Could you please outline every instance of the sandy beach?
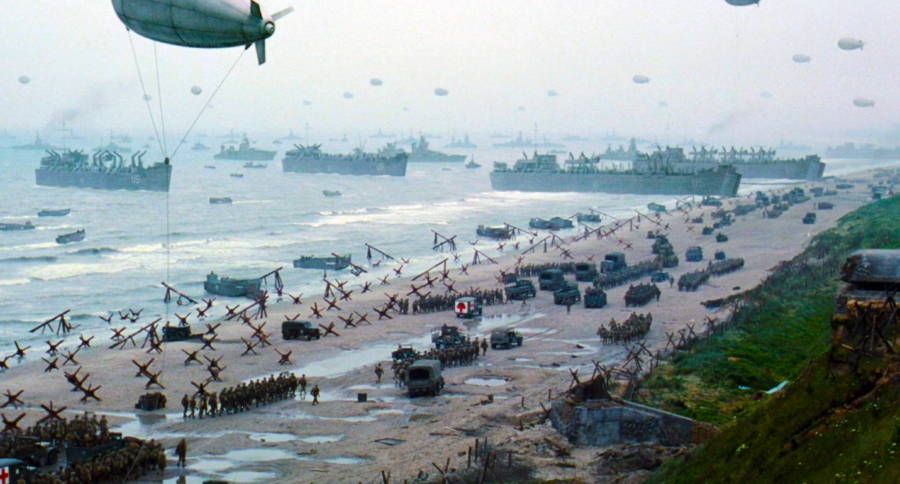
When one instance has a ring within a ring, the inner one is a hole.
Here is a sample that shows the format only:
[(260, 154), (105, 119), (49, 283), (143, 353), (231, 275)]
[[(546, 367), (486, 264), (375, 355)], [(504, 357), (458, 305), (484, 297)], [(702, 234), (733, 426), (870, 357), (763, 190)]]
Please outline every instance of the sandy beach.
[[(626, 308), (623, 299), (628, 284), (607, 290), (609, 304), (603, 309), (555, 306), (550, 292), (540, 291), (534, 300), (485, 307), (482, 319), (459, 321), (451, 311), (412, 315), (392, 314), (392, 319), (379, 320), (373, 308), (382, 306), (390, 293), (406, 297), (415, 274), (405, 272), (381, 286), (373, 276), (334, 275), (354, 290), (352, 300), (339, 302), (340, 310), (323, 311), (323, 319), (311, 318), (310, 306), (328, 307), (320, 296), (304, 296), (302, 305), (292, 304), (288, 297), (269, 305), (265, 329), (273, 346), (256, 348), (257, 355), (241, 356), (254, 330), (237, 320), (190, 318), (196, 332), (205, 330), (204, 323), (221, 323), (214, 351), (204, 350), (201, 354), (222, 360), (222, 382), (209, 383), (208, 390), (217, 392), (246, 380), (284, 371), (304, 374), (322, 389), (321, 405), (312, 406), (309, 398), (278, 402), (243, 413), (208, 419), (182, 419), (179, 400), (209, 375), (203, 365), (184, 365), (185, 351), (201, 349), (198, 341), (166, 343), (162, 354), (147, 354), (147, 348), (109, 349), (109, 334), (77, 354), (81, 375), (90, 374), (89, 384), (100, 385), (101, 402), (81, 403), (60, 371), (44, 372), (45, 365), (37, 357), (46, 347), (31, 348), (28, 358), (0, 374), (0, 391), (23, 389), (24, 410), (3, 409), (7, 416), (28, 412), (22, 424), (31, 424), (44, 413), (38, 405), (51, 401), (72, 411), (106, 414), (118, 432), (162, 441), (170, 451), (181, 438), (188, 439), (188, 468), (181, 470), (170, 463), (165, 482), (202, 482), (205, 478), (240, 482), (381, 482), (381, 470), (390, 471), (394, 481), (415, 478), (420, 470), (435, 476), (434, 463), (466, 464), (465, 452), (476, 438), (484, 438), (521, 458), (540, 463), (554, 462), (553, 453), (536, 444), (546, 436), (558, 438), (549, 423), (518, 430), (518, 415), (538, 411), (549, 395), (564, 391), (570, 382), (569, 368), (589, 376), (594, 360), (612, 366), (628, 353), (625, 345), (602, 345), (595, 332), (612, 318), (621, 321), (634, 311), (653, 314), (653, 325), (644, 342), (653, 352), (666, 346), (666, 334), (696, 323), (698, 331), (707, 316), (725, 320), (727, 312), (709, 311), (699, 303), (748, 290), (765, 278), (773, 267), (799, 253), (813, 236), (833, 226), (840, 217), (870, 201), (865, 183), (856, 183), (853, 190), (840, 190), (837, 196), (816, 197), (792, 207), (777, 219), (764, 218), (760, 209), (736, 218), (734, 224), (715, 231), (727, 234), (729, 241), (717, 244), (714, 236), (700, 233), (718, 207), (696, 207), (686, 213), (671, 210), (654, 222), (645, 218), (623, 226), (611, 236), (574, 241), (575, 231), (562, 232), (563, 248), (541, 246), (525, 256), (529, 235), (487, 253), (499, 263), (481, 262), (463, 274), (458, 265), (472, 262), (472, 249), (460, 243), (460, 262), (447, 262), (457, 290), (498, 287), (499, 271), (512, 271), (520, 256), (524, 265), (563, 261), (563, 250), (570, 252), (574, 261), (601, 260), (606, 252), (623, 251), (631, 264), (653, 258), (648, 231), (660, 229), (673, 244), (681, 263), (669, 272), (674, 278), (705, 266), (717, 249), (746, 260), (743, 269), (712, 279), (695, 292), (681, 292), (667, 283), (660, 284), (661, 297), (641, 308)], [(483, 338), (497, 327), (514, 327), (526, 337), (522, 348), (491, 350), (474, 365), (445, 369), (446, 388), (439, 397), (410, 399), (391, 381), (390, 352), (400, 344), (411, 344), (422, 351), (430, 345), (430, 332), (444, 324), (465, 324), (467, 334)], [(164, 412), (135, 412), (134, 404), (144, 391), (145, 378), (136, 378), (134, 361), (145, 362), (151, 359), (163, 385), (169, 404)], [(316, 323), (332, 324), (340, 336), (327, 336), (317, 341), (283, 341), (280, 330), (281, 320), (297, 314)], [(585, 468), (548, 466), (541, 471), (549, 477), (586, 477)], [(371, 324), (348, 328), (337, 317), (367, 313)], [(684, 250), (696, 244), (704, 249), (704, 262), (685, 262)], [(380, 362), (388, 370), (382, 383), (375, 384), (374, 366)], [(292, 365), (280, 365), (275, 349), (291, 352)], [(800, 221), (807, 212), (816, 212), (816, 224), (806, 225)], [(725, 209), (753, 201), (745, 198), (725, 201)], [(833, 210), (814, 210), (820, 200), (834, 203)], [(372, 279), (374, 291), (361, 294), (360, 285)], [(796, 186), (834, 188), (834, 181)], [(685, 220), (703, 215), (705, 224), (690, 224)], [(367, 393), (368, 402), (357, 403), (357, 393)], [(129, 324), (129, 333), (150, 321)], [(581, 449), (574, 454), (586, 456), (595, 450)], [(69, 364), (60, 369), (73, 372), (77, 366)], [(439, 281), (431, 291), (444, 293)], [(483, 405), (488, 393), (494, 401)], [(871, 173), (850, 178), (871, 178)], [(77, 332), (69, 337), (77, 344)]]

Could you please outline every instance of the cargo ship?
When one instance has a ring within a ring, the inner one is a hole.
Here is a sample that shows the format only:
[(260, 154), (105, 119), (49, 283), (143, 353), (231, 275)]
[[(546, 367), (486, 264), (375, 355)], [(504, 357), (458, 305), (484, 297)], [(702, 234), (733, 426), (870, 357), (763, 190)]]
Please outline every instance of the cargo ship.
[(431, 150), (425, 136), (421, 136), (417, 142), (412, 143), (412, 149), (407, 162), (413, 163), (432, 162), (464, 162), (468, 156), (462, 155), (447, 154)]
[(134, 190), (169, 191), (172, 167), (167, 160), (145, 167), (142, 161), (145, 152), (138, 152), (131, 156), (131, 163), (127, 165), (120, 154), (106, 151), (96, 152), (89, 158), (87, 154), (81, 151), (68, 150), (61, 153), (49, 150), (47, 156), (42, 159), (40, 167), (35, 170), (36, 184), (40, 186), (72, 187), (117, 190), (115, 189)]
[[(679, 160), (673, 160), (672, 166), (675, 170), (689, 172), (706, 169), (713, 169), (722, 165), (731, 165), (745, 178), (813, 180), (821, 179), (824, 173), (825, 165), (817, 155), (811, 155), (797, 159), (775, 159), (775, 150), (768, 150), (764, 148), (754, 149), (720, 149), (702, 147), (699, 151), (694, 147), (690, 154), (690, 158), (684, 157)], [(639, 158), (633, 162), (633, 167), (638, 170), (646, 169), (647, 163), (646, 159)]]
[(352, 175), (374, 175), (405, 176), (409, 154), (397, 149), (395, 145), (391, 144), (376, 153), (366, 153), (357, 147), (351, 155), (323, 153), (320, 145), (295, 145), (295, 149), (288, 151), (282, 163), (284, 172), (337, 174)]
[(674, 163), (685, 157), (681, 148), (669, 148), (646, 155), (640, 155), (642, 169), (619, 170), (601, 168), (599, 157), (587, 157), (583, 155), (577, 159), (571, 158), (561, 167), (558, 163), (555, 155), (535, 153), (533, 157), (520, 160), (511, 168), (505, 163), (497, 162), (491, 174), (491, 185), (494, 190), (507, 191), (552, 192), (593, 192), (662, 195), (714, 195), (728, 197), (735, 197), (742, 177), (732, 166), (721, 165), (714, 168), (696, 170), (692, 172), (678, 171), (673, 168)]

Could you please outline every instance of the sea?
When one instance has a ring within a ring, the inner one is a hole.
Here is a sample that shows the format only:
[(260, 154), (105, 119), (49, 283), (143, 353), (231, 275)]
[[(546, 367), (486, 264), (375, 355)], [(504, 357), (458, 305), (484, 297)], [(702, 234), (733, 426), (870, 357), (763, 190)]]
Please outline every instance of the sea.
[[(415, 274), (452, 255), (434, 249), (434, 231), (456, 239), (461, 263), (471, 263), (474, 247), (492, 256), (501, 255), (494, 242), (476, 238), (476, 226), (508, 223), (526, 228), (531, 217), (569, 216), (594, 209), (604, 213), (603, 219), (628, 218), (651, 202), (675, 204), (671, 197), (608, 194), (496, 192), (490, 188), (489, 172), (494, 161), (516, 162), (523, 149), (444, 150), (469, 155), (483, 167), (469, 170), (460, 163), (410, 163), (406, 177), (284, 174), (280, 161), (289, 144), (265, 143), (261, 137), (256, 147), (279, 150), (277, 157), (261, 169), (244, 168), (244, 162), (213, 160), (215, 149), (204, 151), (183, 150), (175, 159), (170, 193), (36, 187), (34, 171), (44, 152), (0, 148), (0, 222), (35, 223), (37, 230), (0, 232), (0, 358), (9, 353), (15, 340), (38, 348), (56, 335), (31, 330), (41, 322), (69, 309), (70, 322), (77, 326), (70, 337), (85, 333), (109, 337), (109, 325), (98, 317), (113, 314), (112, 326), (135, 326), (160, 318), (176, 322), (174, 314), (185, 314), (193, 309), (164, 300), (164, 280), (194, 298), (216, 297), (212, 316), (223, 314), (225, 304), (247, 304), (249, 300), (206, 295), (202, 285), (209, 272), (233, 278), (254, 278), (279, 268), (287, 293), (310, 295), (323, 293), (322, 271), (294, 269), (291, 262), (303, 255), (352, 254), (352, 260), (371, 271), (357, 279), (345, 270), (328, 276), (356, 284), (386, 276), (397, 263), (385, 261), (376, 253), (368, 261), (366, 242), (397, 258), (409, 259), (403, 275)], [(842, 175), (874, 167), (896, 165), (896, 160), (827, 160), (826, 175)], [(754, 184), (744, 180), (742, 194), (786, 185), (792, 182), (778, 179)], [(80, 229), (87, 231), (85, 241), (63, 245), (55, 243), (55, 236)], [(566, 149), (575, 153), (601, 151), (607, 144), (582, 142)], [(39, 209), (72, 209), (66, 217), (36, 217)], [(137, 324), (119, 318), (118, 311), (143, 310)], [(348, 152), (353, 148), (348, 142), (324, 144), (325, 151)], [(231, 197), (233, 205), (210, 205), (209, 197)], [(473, 140), (486, 147), (497, 141), (486, 137)], [(323, 190), (340, 190), (341, 197), (324, 197)], [(432, 139), (432, 148), (440, 150), (446, 139)], [(219, 140), (210, 138), (199, 140), (217, 148)], [(574, 235), (583, 228), (577, 226), (563, 235)], [(268, 288), (274, 291), (274, 280), (268, 279)], [(98, 144), (84, 142), (83, 149)]]

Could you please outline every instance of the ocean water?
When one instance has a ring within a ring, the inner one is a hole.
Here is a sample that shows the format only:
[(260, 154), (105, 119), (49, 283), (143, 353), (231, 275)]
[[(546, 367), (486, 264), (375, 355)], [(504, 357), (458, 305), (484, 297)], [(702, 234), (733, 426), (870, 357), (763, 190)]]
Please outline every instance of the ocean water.
[[(477, 150), (474, 155), (483, 168), (470, 170), (459, 164), (409, 164), (406, 178), (287, 174), (281, 171), (282, 152), (264, 169), (245, 169), (242, 162), (213, 161), (213, 151), (200, 152), (186, 151), (175, 160), (170, 193), (37, 187), (33, 180), (42, 152), (0, 149), (0, 222), (34, 222), (36, 231), (0, 232), (0, 353), (6, 353), (13, 340), (40, 342), (47, 337), (27, 332), (33, 325), (69, 308), (78, 332), (92, 333), (108, 326), (96, 316), (130, 308), (143, 308), (142, 319), (188, 312), (188, 308), (163, 304), (164, 279), (195, 298), (205, 297), (202, 283), (210, 270), (231, 277), (256, 277), (281, 266), (287, 292), (308, 294), (322, 293), (321, 272), (292, 268), (292, 260), (308, 254), (351, 253), (355, 262), (366, 266), (366, 241), (396, 256), (413, 259), (403, 275), (413, 274), (448, 256), (432, 250), (432, 229), (456, 238), (464, 263), (471, 260), (476, 225), (510, 223), (525, 228), (530, 217), (568, 216), (592, 207), (615, 216), (630, 216), (650, 202), (672, 202), (666, 197), (572, 193), (550, 194), (491, 191), (488, 175), (492, 161), (516, 161), (520, 150)], [(838, 161), (829, 164), (825, 174), (839, 174), (896, 162)], [(84, 227), (88, 237), (82, 242), (58, 246), (55, 236)], [(68, 217), (37, 218), (37, 211), (47, 208), (72, 208)], [(208, 198), (228, 196), (235, 200), (233, 205), (209, 205)], [(390, 264), (384, 264), (368, 274), (370, 280), (388, 273)], [(494, 243), (479, 240), (478, 247), (493, 255), (498, 253)], [(343, 197), (327, 198), (321, 194), (323, 189), (342, 191)], [(602, 148), (598, 145), (572, 149), (591, 152)], [(350, 146), (326, 146), (328, 150), (349, 151)], [(761, 187), (745, 183), (742, 193)], [(216, 298), (229, 304), (249, 301)], [(232, 178), (230, 173), (244, 173), (244, 178)], [(337, 277), (353, 278), (346, 271)], [(124, 325), (116, 316), (114, 326)]]

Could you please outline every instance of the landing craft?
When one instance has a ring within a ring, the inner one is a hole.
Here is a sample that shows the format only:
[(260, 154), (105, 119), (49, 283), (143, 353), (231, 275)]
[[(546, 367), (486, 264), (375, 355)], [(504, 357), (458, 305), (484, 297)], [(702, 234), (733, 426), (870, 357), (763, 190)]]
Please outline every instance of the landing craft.
[(807, 55), (803, 54), (795, 54), (792, 58), (792, 60), (796, 63), (808, 63), (811, 61), (811, 57)]
[(864, 42), (858, 39), (852, 38), (843, 38), (838, 41), (838, 45), (840, 49), (849, 51), (852, 50), (863, 49), (864, 45)]
[(254, 0), (112, 0), (113, 6), (119, 18), (127, 27), (140, 35), (156, 41), (180, 46), (200, 48), (219, 48), (255, 45), (259, 64), (266, 63), (265, 40), (274, 34), (276, 21), (293, 11), (292, 7), (276, 13), (269, 17), (263, 16), (259, 3)]
[(864, 98), (855, 98), (852, 103), (857, 107), (865, 108), (874, 107), (875, 101), (870, 99)]

